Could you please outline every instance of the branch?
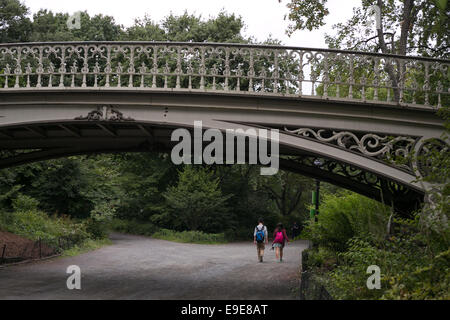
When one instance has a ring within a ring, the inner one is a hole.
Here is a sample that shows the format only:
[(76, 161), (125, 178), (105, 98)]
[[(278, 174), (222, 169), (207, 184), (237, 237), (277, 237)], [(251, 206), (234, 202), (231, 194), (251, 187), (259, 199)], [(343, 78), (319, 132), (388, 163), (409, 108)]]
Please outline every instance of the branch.
[(278, 194), (270, 187), (268, 186), (264, 186), (264, 188), (268, 190), (274, 197), (274, 199), (278, 208), (279, 208), (280, 212), (282, 212), (282, 206), (280, 202), (279, 203), (279, 198), (280, 198)]
[[(356, 43), (352, 49), (355, 49), (358, 45), (362, 43), (366, 43), (379, 37), (379, 35), (376, 35), (372, 37), (364, 40), (362, 40)], [(383, 35), (389, 35), (393, 36), (394, 34), (395, 33), (388, 32), (384, 32)], [(386, 43), (384, 44), (388, 44), (390, 43)]]

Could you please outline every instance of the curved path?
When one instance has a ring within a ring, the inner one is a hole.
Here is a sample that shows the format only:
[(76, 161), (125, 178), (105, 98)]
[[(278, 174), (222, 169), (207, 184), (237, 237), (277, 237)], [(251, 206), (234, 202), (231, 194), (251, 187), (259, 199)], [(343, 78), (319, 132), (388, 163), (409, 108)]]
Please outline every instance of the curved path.
[[(234, 243), (222, 245), (203, 245), (178, 243), (138, 236), (119, 234), (111, 234), (113, 245), (73, 257), (59, 258), (27, 264), (12, 266), (0, 269), (0, 299), (181, 299), (295, 299), (298, 286), (298, 275), (301, 257), (301, 251), (307, 247), (306, 242), (297, 241), (288, 245), (285, 250), (285, 261), (277, 264), (273, 251), (267, 249), (264, 263), (257, 263), (255, 246), (251, 243)], [(78, 265), (81, 269), (81, 290), (68, 290), (66, 286), (67, 275), (66, 268), (70, 265)]]

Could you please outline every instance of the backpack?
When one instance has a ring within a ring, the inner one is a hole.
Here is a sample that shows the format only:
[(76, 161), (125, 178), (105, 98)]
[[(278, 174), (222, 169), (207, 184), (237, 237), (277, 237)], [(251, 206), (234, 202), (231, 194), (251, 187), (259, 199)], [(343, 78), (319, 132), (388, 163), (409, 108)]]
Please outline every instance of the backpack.
[(277, 232), (275, 238), (273, 242), (276, 243), (283, 243), (284, 241), (284, 236), (282, 231), (278, 231), (280, 232)]
[(265, 235), (264, 230), (264, 225), (261, 230), (257, 228), (256, 233), (256, 241), (260, 243), (263, 242), (264, 242)]

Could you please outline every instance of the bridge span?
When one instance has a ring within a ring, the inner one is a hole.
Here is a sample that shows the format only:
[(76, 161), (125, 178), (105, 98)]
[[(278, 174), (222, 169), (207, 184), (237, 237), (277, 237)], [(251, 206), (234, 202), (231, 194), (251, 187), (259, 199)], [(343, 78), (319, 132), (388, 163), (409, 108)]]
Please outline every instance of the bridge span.
[(444, 130), (443, 122), (437, 114), (438, 109), (449, 104), (449, 61), (445, 60), (333, 50), (275, 46), (203, 43), (126, 42), (68, 42), (64, 43), (36, 43), (0, 44), (0, 168), (69, 155), (103, 152), (168, 151), (174, 146), (170, 139), (171, 130), (181, 127), (192, 129), (194, 122), (201, 120), (204, 128), (229, 129), (267, 128), (280, 130), (280, 164), (282, 168), (333, 183), (395, 206), (399, 212), (408, 212), (422, 202), (427, 185), (415, 180), (427, 171), (426, 155), (431, 149), (447, 150), (447, 143), (442, 137)]

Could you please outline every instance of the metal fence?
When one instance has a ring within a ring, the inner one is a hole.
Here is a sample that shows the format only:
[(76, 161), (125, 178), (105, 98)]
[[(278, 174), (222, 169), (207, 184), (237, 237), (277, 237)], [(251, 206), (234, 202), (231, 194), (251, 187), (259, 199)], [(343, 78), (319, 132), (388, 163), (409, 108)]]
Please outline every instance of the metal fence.
[(333, 300), (332, 296), (328, 292), (325, 287), (316, 280), (311, 272), (306, 271), (301, 273), (300, 292), (300, 300)]
[(37, 241), (26, 241), (22, 243), (8, 242), (0, 242), (0, 265), (15, 263), (30, 260), (40, 259), (61, 254), (65, 250), (70, 249), (78, 243), (77, 241), (69, 237), (61, 237), (56, 239), (56, 241), (46, 241), (42, 239), (38, 239)]
[(306, 97), (330, 100), (339, 100), (409, 105), (438, 108), (449, 103), (449, 60), (327, 49), (239, 44), (156, 42), (62, 42), (58, 43), (36, 43), (0, 44), (0, 91), (29, 90), (123, 90), (194, 91), (201, 92)]
[[(308, 270), (307, 266), (309, 253), (307, 249), (302, 252), (301, 276), (300, 280), (299, 297), (300, 300), (334, 300), (330, 294), (324, 286), (317, 280), (312, 272)], [(312, 247), (312, 243), (310, 241), (308, 247), (310, 248)]]

